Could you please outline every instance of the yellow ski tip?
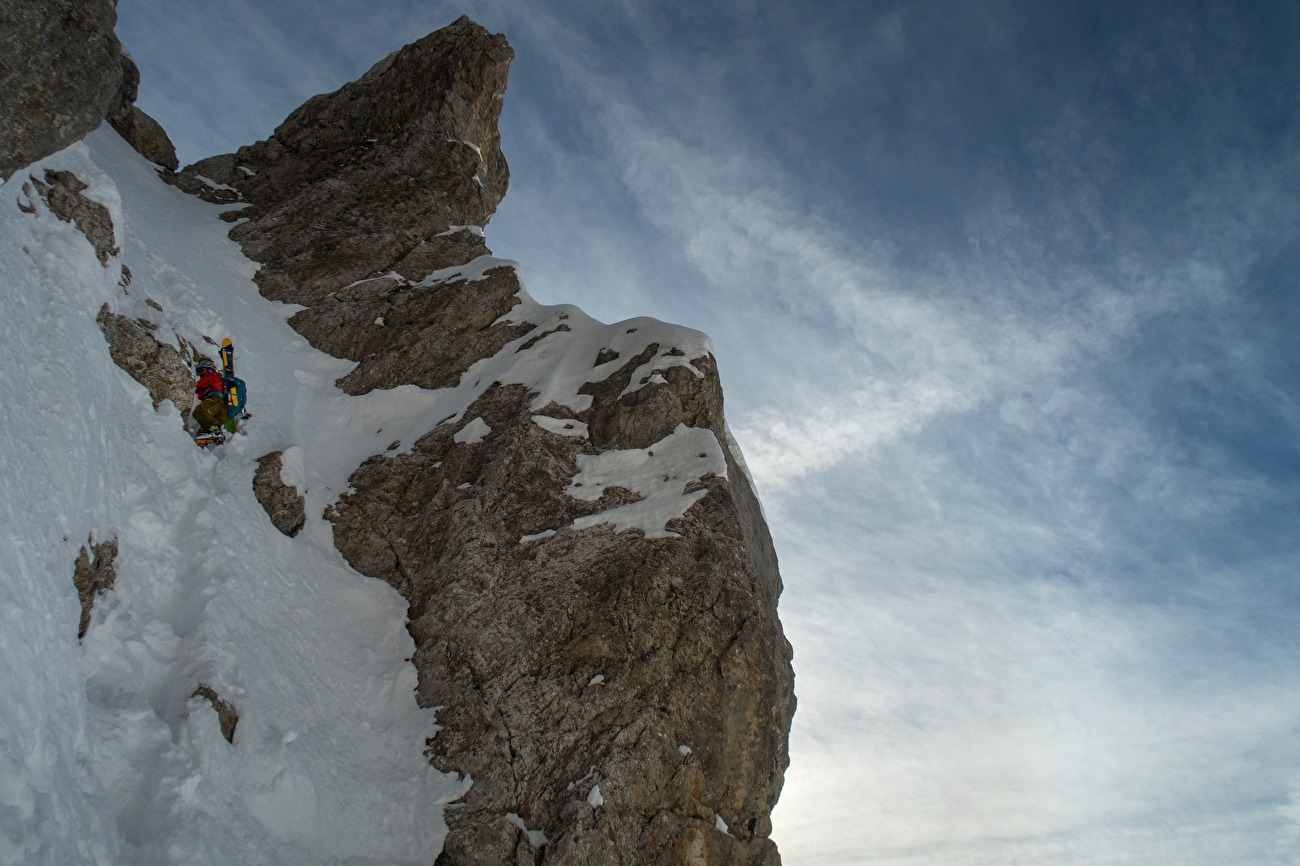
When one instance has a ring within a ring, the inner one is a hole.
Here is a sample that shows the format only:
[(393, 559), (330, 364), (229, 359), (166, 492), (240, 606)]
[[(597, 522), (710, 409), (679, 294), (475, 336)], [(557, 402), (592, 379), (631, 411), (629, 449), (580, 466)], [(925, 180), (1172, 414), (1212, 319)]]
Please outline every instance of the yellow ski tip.
[(233, 341), (228, 337), (222, 339), (222, 344), (221, 342), (222, 347), (231, 346)]

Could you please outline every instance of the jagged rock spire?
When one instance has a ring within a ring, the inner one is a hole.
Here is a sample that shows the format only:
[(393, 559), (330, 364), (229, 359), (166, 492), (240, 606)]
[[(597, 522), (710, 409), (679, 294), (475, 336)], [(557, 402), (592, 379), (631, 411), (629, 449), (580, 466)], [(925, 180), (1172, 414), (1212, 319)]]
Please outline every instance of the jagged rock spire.
[[(769, 816), (782, 785), (793, 700), (790, 652), (775, 612), (781, 584), (770, 536), (725, 422), (716, 368), (703, 335), (658, 323), (611, 327), (531, 302), (510, 263), (489, 258), (480, 232), (503, 195), (509, 175), (496, 128), (512, 52), (504, 39), (463, 18), (383, 59), (356, 82), (305, 102), (267, 140), (186, 168), (176, 182), (211, 201), (246, 201), (231, 234), (262, 267), (257, 278), (264, 295), (306, 306), (290, 323), (321, 349), (361, 363), (338, 384), (351, 394), (408, 384), (464, 392), (465, 405), (401, 455), (374, 455), (351, 476), (351, 491), (329, 510), (338, 547), (355, 569), (390, 582), (408, 598), (421, 704), (439, 707), (440, 730), (429, 742), (435, 765), (473, 777), (463, 803), (450, 807), (443, 865), (624, 863), (777, 864)], [(608, 516), (653, 496), (663, 482), (676, 509), (655, 524), (627, 528)], [(596, 491), (580, 490), (583, 467), (638, 465), (644, 485), (613, 476)], [(540, 369), (556, 394), (547, 398), (526, 371)], [(681, 464), (656, 473), (666, 454)]]

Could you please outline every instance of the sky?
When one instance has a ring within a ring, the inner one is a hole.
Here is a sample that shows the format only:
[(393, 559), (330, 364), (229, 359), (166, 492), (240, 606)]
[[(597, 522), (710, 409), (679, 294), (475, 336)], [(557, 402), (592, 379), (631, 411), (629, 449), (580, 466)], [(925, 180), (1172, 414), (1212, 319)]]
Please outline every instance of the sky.
[(301, 101), (354, 79), (389, 52), (467, 13), (515, 47), (501, 127), (512, 185), (486, 236), (496, 255), (519, 260), (529, 292), (545, 303), (575, 303), (605, 322), (645, 314), (703, 330), (714, 339), (730, 420), (759, 488), (783, 566), (782, 620), (795, 649), (798, 700), (786, 783), (773, 834), (789, 866), (1023, 864), (1300, 864), (1300, 340), (1300, 7), (1293, 3), (784, 2), (780, 0), (623, 0), (211, 3), (120, 0), (118, 33), (143, 72), (139, 104), (165, 126), (185, 163), (263, 138)]

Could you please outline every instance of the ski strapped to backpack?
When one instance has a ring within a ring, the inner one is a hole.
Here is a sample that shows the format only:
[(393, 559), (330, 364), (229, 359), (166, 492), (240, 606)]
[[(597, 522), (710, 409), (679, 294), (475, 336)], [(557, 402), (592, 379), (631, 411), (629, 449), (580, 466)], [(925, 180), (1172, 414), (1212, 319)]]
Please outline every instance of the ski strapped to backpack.
[(227, 406), (227, 419), (225, 425), (227, 432), (234, 434), (235, 430), (237, 417), (242, 410), (242, 403), (235, 387), (234, 364), (234, 349), (232, 340), (228, 337), (223, 339), (219, 352), (222, 365), (222, 376)]
[(227, 432), (234, 434), (238, 419), (250, 417), (245, 410), (246, 396), (246, 387), (244, 381), (235, 376), (233, 341), (225, 337), (219, 350), (222, 364), (222, 375), (227, 405), (227, 418), (225, 426)]

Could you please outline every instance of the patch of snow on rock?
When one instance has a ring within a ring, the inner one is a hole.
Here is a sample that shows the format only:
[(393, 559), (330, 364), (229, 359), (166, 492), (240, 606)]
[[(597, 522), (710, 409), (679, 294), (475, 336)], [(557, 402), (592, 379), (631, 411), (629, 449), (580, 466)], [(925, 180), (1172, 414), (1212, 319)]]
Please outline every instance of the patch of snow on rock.
[(484, 230), (481, 226), (471, 225), (453, 225), (443, 232), (439, 233), (436, 237), (442, 237), (452, 235), (462, 231), (467, 231), (480, 237), (485, 237)]
[(491, 431), (491, 427), (480, 417), (475, 417), (453, 436), (454, 442), (462, 444), (479, 444)]
[(524, 833), (530, 845), (534, 850), (538, 850), (549, 844), (550, 841), (543, 831), (539, 830), (530, 830), (522, 818), (515, 813), (507, 813), (505, 816), (506, 821), (517, 828)]
[(238, 190), (227, 184), (217, 182), (201, 174), (196, 174), (195, 177), (207, 186), (215, 190), (234, 192), (238, 195), (240, 194)]
[(503, 267), (513, 268), (517, 271), (519, 267), (517, 262), (488, 255), (482, 255), (467, 263), (438, 270), (431, 272), (419, 281), (413, 284), (416, 287), (427, 287), (441, 283), (464, 281), (476, 281), (486, 279), (490, 270)]
[(538, 533), (521, 536), (519, 543), (524, 544), (543, 539), (548, 538), (556, 534), (556, 530), (552, 529), (549, 529)]
[(574, 520), (573, 528), (582, 529), (608, 523), (618, 532), (631, 528), (641, 529), (647, 537), (681, 537), (665, 528), (667, 523), (684, 515), (693, 504), (707, 494), (706, 490), (685, 491), (688, 485), (711, 474), (725, 478), (727, 471), (722, 448), (714, 434), (706, 428), (694, 428), (681, 424), (672, 433), (645, 449), (612, 450), (596, 455), (577, 455), (579, 471), (566, 491), (569, 496), (586, 501), (598, 500), (609, 487), (622, 487), (641, 495), (641, 500)]
[(587, 438), (588, 434), (588, 424), (574, 419), (559, 419), (542, 415), (533, 415), (532, 420), (541, 427), (554, 434), (563, 436)]

